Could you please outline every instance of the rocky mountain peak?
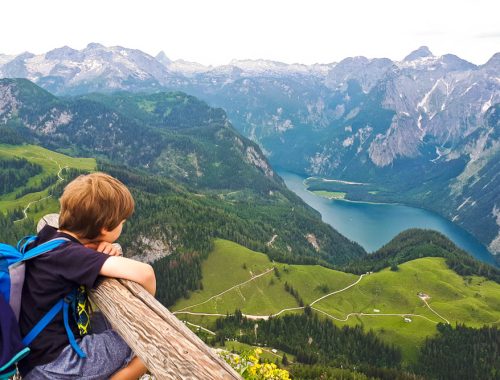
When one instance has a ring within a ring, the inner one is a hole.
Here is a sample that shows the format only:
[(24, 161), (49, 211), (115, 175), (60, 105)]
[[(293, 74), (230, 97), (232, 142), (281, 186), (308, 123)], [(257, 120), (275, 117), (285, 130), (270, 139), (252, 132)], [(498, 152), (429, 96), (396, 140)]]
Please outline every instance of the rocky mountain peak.
[(353, 57), (349, 57), (345, 58), (339, 62), (337, 66), (350, 66), (354, 65), (359, 66), (365, 65), (369, 63), (369, 59), (363, 56), (357, 56)]
[(455, 71), (459, 70), (462, 71), (475, 69), (478, 67), (477, 66), (455, 55), (451, 54), (445, 54), (440, 58), (443, 64), (446, 65), (446, 69), (450, 70), (451, 71)]
[(46, 59), (53, 59), (57, 60), (70, 59), (75, 59), (79, 56), (79, 51), (71, 48), (67, 46), (62, 46), (64, 47), (54, 49), (46, 53), (45, 56)]
[(15, 57), (15, 59), (20, 61), (29, 59), (35, 56), (36, 55), (30, 52), (26, 51), (22, 53)]
[(484, 65), (481, 66), (484, 68), (495, 68), (498, 70), (500, 67), (500, 51), (499, 53), (495, 53)]
[(86, 47), (87, 50), (90, 50), (101, 49), (105, 48), (105, 46), (99, 43), (89, 43)]
[(155, 59), (165, 66), (168, 67), (172, 62), (167, 56), (164, 51), (160, 51), (156, 56)]
[(409, 55), (404, 58), (404, 61), (409, 62), (420, 58), (433, 57), (433, 55), (429, 48), (426, 46), (422, 46), (415, 50), (409, 54)]

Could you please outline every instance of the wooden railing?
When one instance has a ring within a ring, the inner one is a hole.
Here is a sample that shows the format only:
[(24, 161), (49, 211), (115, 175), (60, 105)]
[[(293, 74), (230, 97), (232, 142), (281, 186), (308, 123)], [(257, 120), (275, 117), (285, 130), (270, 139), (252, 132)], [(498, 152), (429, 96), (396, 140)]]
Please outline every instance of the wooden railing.
[(188, 328), (143, 288), (135, 282), (106, 278), (97, 287), (90, 291), (89, 298), (99, 308), (109, 321), (114, 329), (127, 343), (135, 354), (143, 361), (150, 372), (158, 379), (241, 379), (240, 375), (234, 370)]

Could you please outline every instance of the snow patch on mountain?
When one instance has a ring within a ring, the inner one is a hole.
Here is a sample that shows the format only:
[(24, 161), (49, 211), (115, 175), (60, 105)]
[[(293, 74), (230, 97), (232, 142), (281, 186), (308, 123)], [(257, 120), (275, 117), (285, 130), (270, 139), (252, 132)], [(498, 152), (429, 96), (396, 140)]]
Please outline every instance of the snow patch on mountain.
[(282, 62), (259, 59), (254, 60), (248, 59), (246, 60), (232, 60), (227, 66), (240, 68), (246, 75), (294, 75), (298, 74), (305, 75), (326, 75), (336, 64), (320, 64), (308, 65), (295, 63), (293, 64), (287, 64)]
[(353, 145), (354, 141), (354, 136), (350, 136), (348, 137), (342, 142), (342, 146), (344, 147), (348, 147), (352, 145)]
[(196, 74), (206, 73), (212, 70), (214, 68), (211, 66), (207, 66), (194, 62), (187, 61), (181, 59), (173, 61), (167, 67), (169, 71), (178, 73), (184, 75), (188, 76), (192, 76)]

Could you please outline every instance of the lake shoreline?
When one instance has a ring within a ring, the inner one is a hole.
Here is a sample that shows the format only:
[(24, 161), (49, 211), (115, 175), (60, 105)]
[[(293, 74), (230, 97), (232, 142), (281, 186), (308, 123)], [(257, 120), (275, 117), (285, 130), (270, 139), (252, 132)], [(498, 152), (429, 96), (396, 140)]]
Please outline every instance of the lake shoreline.
[[(360, 201), (344, 198), (331, 198), (323, 197), (323, 198), (334, 201), (339, 201), (355, 203), (375, 204), (376, 205), (403, 205), (408, 206), (405, 204), (397, 202), (392, 203), (388, 202), (378, 202), (364, 201)], [(313, 177), (309, 177), (309, 178), (304, 179), (303, 183), (306, 191), (315, 195), (316, 196), (320, 196), (321, 198), (321, 195), (316, 194), (313, 192), (317, 190), (309, 190), (309, 189), (306, 183), (307, 179), (308, 179)], [(428, 211), (429, 211), (433, 212), (430, 210), (422, 209)], [(410, 207), (416, 207), (414, 206), (409, 206)]]

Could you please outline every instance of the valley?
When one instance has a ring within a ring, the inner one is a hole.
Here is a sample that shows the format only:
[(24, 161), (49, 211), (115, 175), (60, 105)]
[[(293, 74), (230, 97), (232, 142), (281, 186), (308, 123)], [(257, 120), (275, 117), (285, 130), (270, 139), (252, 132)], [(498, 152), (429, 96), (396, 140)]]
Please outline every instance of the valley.
[[(94, 42), (80, 50), (64, 47), (39, 55), (28, 53), (6, 57), (0, 66), (0, 76), (14, 78), (23, 77), (58, 95), (82, 96), (88, 100), (109, 103), (131, 118), (144, 117), (150, 122), (174, 120), (179, 123), (174, 106), (173, 118), (150, 117), (158, 101), (149, 95), (132, 105), (126, 98), (111, 100), (94, 92), (109, 93), (119, 90), (152, 94), (166, 89), (186, 92), (206, 101), (210, 106), (223, 108), (234, 127), (246, 137), (257, 143), (272, 165), (307, 176), (334, 177), (341, 181), (367, 183), (381, 188), (358, 194), (355, 200), (369, 200), (376, 194), (379, 202), (402, 203), (436, 212), (471, 233), (493, 254), (500, 252), (500, 224), (498, 216), (499, 158), (499, 91), (498, 73), (500, 53), (495, 54), (483, 64), (475, 65), (453, 54), (435, 55), (424, 45), (397, 61), (385, 58), (348, 57), (338, 62), (318, 65), (288, 64), (266, 60), (235, 60), (226, 65), (213, 67), (180, 60), (172, 61), (162, 52), (155, 57), (140, 51), (119, 46), (107, 47)], [(142, 165), (153, 164), (157, 169), (169, 167), (169, 174), (178, 178), (204, 172), (197, 169), (197, 156), (192, 154), (182, 159), (178, 151), (168, 152), (178, 157), (176, 165), (164, 155), (150, 163), (150, 157), (136, 157)], [(72, 114), (63, 113), (59, 123)], [(93, 70), (94, 64), (107, 70)], [(206, 177), (200, 176), (199, 182), (203, 183)]]
[[(365, 182), (381, 188), (358, 194), (353, 199), (380, 202), (402, 203), (436, 212), (471, 233), (493, 254), (500, 252), (498, 207), (499, 131), (499, 87), (498, 76), (500, 53), (494, 54), (485, 64), (475, 65), (453, 54), (435, 55), (424, 45), (398, 61), (383, 58), (349, 57), (337, 62), (318, 65), (287, 64), (265, 60), (233, 60), (230, 64), (214, 67), (181, 60), (172, 61), (162, 52), (155, 57), (140, 51), (119, 46), (108, 47), (92, 42), (85, 49), (77, 50), (65, 46), (40, 55), (28, 53), (7, 57), (0, 66), (0, 77), (28, 78), (47, 90), (60, 95), (81, 95), (88, 100), (114, 105), (122, 112), (137, 119), (137, 110), (143, 114), (138, 120), (152, 122), (174, 120), (165, 113), (167, 118), (151, 117), (157, 104), (154, 96), (144, 97), (137, 103), (128, 103), (127, 96), (111, 100), (101, 95), (87, 95), (94, 92), (109, 93), (119, 90), (152, 94), (165, 89), (186, 92), (206, 101), (210, 106), (223, 108), (234, 127), (245, 136), (258, 144), (273, 166), (308, 176), (333, 177), (346, 182)], [(204, 161), (198, 155), (191, 155), (173, 165), (165, 154), (153, 163), (157, 167), (169, 167), (170, 174), (180, 179), (184, 176), (204, 172), (197, 164)], [(94, 63), (106, 69), (103, 73), (90, 70)], [(151, 157), (139, 157), (135, 160), (147, 166)], [(61, 114), (60, 122), (71, 116), (70, 112)], [(174, 106), (173, 118), (179, 123)], [(146, 119), (143, 112), (152, 111)]]

